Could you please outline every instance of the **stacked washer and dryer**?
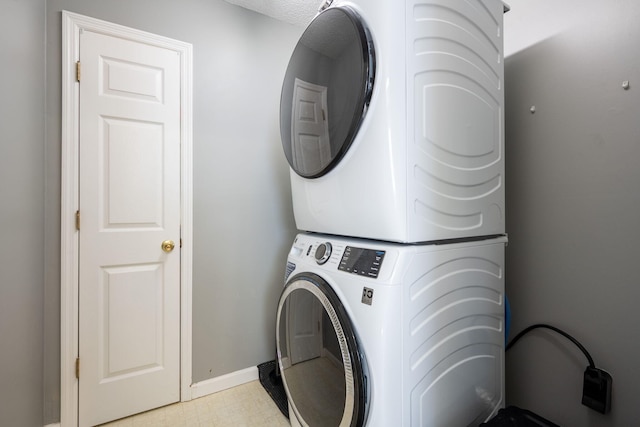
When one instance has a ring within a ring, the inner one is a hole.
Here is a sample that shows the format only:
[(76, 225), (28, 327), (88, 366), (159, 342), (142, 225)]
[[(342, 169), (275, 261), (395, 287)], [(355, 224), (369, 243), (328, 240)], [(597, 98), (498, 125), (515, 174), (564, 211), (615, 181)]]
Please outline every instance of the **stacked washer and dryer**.
[(506, 242), (504, 208), (504, 118), (502, 17), (504, 4), (499, 0), (327, 0), (298, 42), (286, 71), (281, 100), (281, 137), (290, 170), (295, 223), (301, 232), (294, 241), (287, 262), (285, 284), (277, 309), (276, 339), (278, 363), (288, 400), (290, 420), (293, 426), (447, 426), (476, 426), (492, 417), (504, 404), (504, 249)]

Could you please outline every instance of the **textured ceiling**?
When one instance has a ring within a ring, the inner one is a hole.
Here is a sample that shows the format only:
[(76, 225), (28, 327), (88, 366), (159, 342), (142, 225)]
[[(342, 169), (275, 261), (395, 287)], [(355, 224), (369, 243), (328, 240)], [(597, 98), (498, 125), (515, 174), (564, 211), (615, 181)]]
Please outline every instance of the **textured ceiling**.
[(227, 2), (269, 16), (278, 20), (284, 21), (294, 25), (305, 26), (309, 23), (316, 14), (323, 0), (224, 0)]

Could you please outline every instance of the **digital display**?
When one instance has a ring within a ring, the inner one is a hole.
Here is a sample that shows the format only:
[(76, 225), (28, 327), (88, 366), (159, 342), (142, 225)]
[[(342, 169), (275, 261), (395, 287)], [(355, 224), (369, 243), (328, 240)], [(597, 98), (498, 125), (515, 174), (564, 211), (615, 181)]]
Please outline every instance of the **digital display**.
[(343, 255), (338, 269), (344, 271), (355, 274), (372, 278), (377, 278), (386, 251), (359, 248), (350, 246), (347, 246)]

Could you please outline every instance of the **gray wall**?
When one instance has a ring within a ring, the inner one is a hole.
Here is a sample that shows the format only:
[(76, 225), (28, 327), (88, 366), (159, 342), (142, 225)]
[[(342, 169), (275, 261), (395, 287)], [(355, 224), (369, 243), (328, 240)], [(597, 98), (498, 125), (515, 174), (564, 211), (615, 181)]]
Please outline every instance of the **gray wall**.
[(4, 19), (0, 31), (2, 66), (0, 113), (1, 144), (0, 225), (6, 243), (0, 246), (0, 337), (4, 343), (0, 356), (0, 426), (38, 426), (59, 421), (60, 387), (60, 226), (61, 10), (67, 10), (189, 42), (194, 45), (194, 152), (193, 381), (198, 382), (264, 362), (275, 357), (275, 307), (282, 284), (286, 254), (296, 231), (292, 215), (287, 164), (281, 151), (278, 124), (280, 86), (289, 56), (302, 30), (226, 3), (221, 0), (48, 0), (0, 0)]
[[(613, 3), (596, 0), (537, 1), (511, 0), (512, 11), (505, 16), (505, 37), (511, 54), (506, 60), (506, 119), (507, 229), (510, 240), (507, 250), (507, 291), (513, 310), (512, 335), (532, 323), (548, 322), (572, 334), (588, 348), (598, 366), (614, 376), (612, 412), (605, 416), (581, 405), (582, 376), (587, 363), (582, 354), (563, 338), (544, 331), (530, 333), (507, 354), (507, 403), (527, 408), (563, 426), (628, 426), (640, 423), (640, 368), (640, 342), (637, 338), (637, 327), (640, 323), (639, 253), (640, 165), (640, 56), (638, 52), (640, 5), (636, 0), (620, 0)], [(626, 91), (621, 87), (623, 80), (629, 80), (632, 88)], [(536, 113), (531, 115), (530, 106), (536, 106)]]
[(0, 426), (42, 426), (43, 416), (43, 294), (44, 192), (43, 163), (44, 155), (43, 142), (45, 130), (44, 112), (44, 21), (45, 5), (42, 0), (22, 0), (18, 1), (0, 0), (0, 7), (3, 18), (0, 27), (0, 55), (2, 67), (0, 73), (0, 226), (3, 242), (0, 246), (0, 339), (2, 346), (0, 353)]

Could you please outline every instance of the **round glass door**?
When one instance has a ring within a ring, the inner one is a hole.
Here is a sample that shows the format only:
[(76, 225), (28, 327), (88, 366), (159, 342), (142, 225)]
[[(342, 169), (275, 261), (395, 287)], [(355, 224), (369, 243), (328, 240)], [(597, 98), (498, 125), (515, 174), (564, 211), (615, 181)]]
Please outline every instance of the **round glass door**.
[(299, 175), (306, 178), (317, 178), (327, 173), (340, 161), (353, 141), (368, 107), (372, 91), (375, 71), (375, 58), (373, 44), (367, 29), (356, 12), (346, 7), (327, 8), (315, 18), (306, 29), (294, 50), (285, 75), (281, 96), (280, 113), (280, 128), (284, 153), (293, 170)]
[(317, 275), (306, 273), (292, 278), (283, 291), (277, 310), (277, 342), (278, 360), (283, 381), (290, 405), (290, 417), (296, 417), (308, 425), (316, 427), (334, 427), (363, 426), (366, 419), (367, 409), (366, 361), (360, 350), (349, 318), (338, 298), (328, 284)]

